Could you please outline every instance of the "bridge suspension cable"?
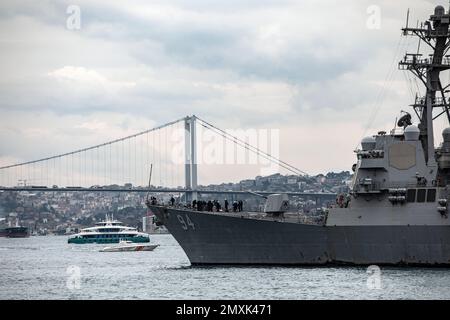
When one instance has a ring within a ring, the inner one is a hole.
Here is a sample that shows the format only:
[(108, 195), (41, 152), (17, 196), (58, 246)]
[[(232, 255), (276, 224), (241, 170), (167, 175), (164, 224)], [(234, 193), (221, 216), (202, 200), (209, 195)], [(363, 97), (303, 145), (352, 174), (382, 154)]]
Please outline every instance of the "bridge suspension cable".
[(240, 146), (268, 160), (297, 175), (301, 175), (308, 176), (306, 172), (279, 159), (264, 151), (257, 147), (251, 145), (247, 142), (227, 132), (196, 116), (194, 116), (204, 128), (205, 128), (223, 136), (223, 138), (227, 139), (235, 144)]
[(31, 161), (24, 162), (0, 167), (0, 170), (12, 168), (27, 165), (59, 158), (76, 154), (96, 149), (106, 146), (125, 141), (139, 136), (171, 126), (180, 122), (185, 121), (186, 117), (167, 123), (166, 124), (131, 135), (124, 137), (93, 146), (65, 153), (52, 156)]
[(0, 166), (0, 186), (52, 186), (56, 188), (60, 186), (80, 187), (84, 186), (94, 188), (105, 186), (117, 186), (129, 184), (138, 187), (145, 187), (150, 164), (159, 169), (154, 180), (156, 186), (168, 188), (183, 185), (182, 170), (184, 164), (174, 161), (172, 151), (167, 145), (168, 141), (173, 142), (174, 133), (183, 130), (185, 121), (190, 117), (185, 117), (180, 119), (140, 132), (93, 146), (38, 159)]

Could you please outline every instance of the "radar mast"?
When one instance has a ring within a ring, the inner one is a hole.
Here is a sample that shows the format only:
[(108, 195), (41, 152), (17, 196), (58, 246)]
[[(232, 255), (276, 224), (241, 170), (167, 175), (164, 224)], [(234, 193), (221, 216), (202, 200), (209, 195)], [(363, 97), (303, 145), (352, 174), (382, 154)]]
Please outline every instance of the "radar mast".
[[(450, 69), (450, 58), (446, 55), (450, 46), (449, 35), (450, 15), (443, 6), (437, 6), (433, 15), (424, 23), (414, 28), (408, 27), (409, 15), (409, 10), (406, 27), (402, 29), (404, 36), (416, 36), (431, 48), (432, 52), (427, 58), (418, 52), (414, 54), (407, 53), (402, 61), (399, 62), (399, 70), (410, 70), (424, 85), (426, 89), (426, 94), (422, 97), (416, 96), (415, 102), (411, 105), (419, 119), (420, 139), (424, 150), (425, 158), (428, 167), (436, 167), (435, 151), (434, 146), (433, 121), (445, 113), (450, 123), (450, 107), (448, 99), (446, 97), (446, 92), (450, 85), (443, 86), (440, 77), (440, 73)], [(441, 109), (438, 113), (434, 115), (433, 110), (435, 108)]]

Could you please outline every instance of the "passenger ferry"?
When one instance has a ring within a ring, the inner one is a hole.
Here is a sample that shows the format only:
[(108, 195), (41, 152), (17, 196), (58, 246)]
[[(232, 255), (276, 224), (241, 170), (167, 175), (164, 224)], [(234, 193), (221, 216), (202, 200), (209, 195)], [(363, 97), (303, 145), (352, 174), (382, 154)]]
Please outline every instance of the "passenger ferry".
[(96, 226), (82, 229), (81, 232), (68, 238), (68, 243), (80, 244), (91, 243), (118, 243), (121, 241), (130, 241), (134, 243), (143, 243), (150, 242), (149, 234), (138, 232), (136, 228), (124, 226), (120, 221), (115, 220), (107, 215), (106, 216), (106, 220), (96, 223)]

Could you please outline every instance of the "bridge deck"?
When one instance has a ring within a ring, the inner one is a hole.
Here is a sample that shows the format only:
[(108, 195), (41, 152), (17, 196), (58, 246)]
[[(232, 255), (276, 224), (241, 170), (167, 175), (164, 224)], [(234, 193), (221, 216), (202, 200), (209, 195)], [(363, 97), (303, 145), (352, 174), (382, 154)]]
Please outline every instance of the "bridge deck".
[(146, 188), (138, 189), (133, 188), (129, 189), (123, 188), (86, 188), (82, 187), (80, 188), (68, 187), (64, 188), (60, 187), (56, 188), (40, 187), (33, 187), (0, 187), (0, 191), (8, 191), (19, 192), (23, 191), (34, 192), (115, 192), (138, 193), (175, 193), (196, 192), (200, 194), (240, 194), (253, 195), (256, 193), (261, 195), (280, 194), (285, 194), (295, 196), (323, 197), (332, 199), (336, 197), (336, 194), (330, 193), (316, 193), (294, 192), (284, 192), (250, 191), (228, 191), (206, 190), (197, 190), (175, 189), (150, 189)]

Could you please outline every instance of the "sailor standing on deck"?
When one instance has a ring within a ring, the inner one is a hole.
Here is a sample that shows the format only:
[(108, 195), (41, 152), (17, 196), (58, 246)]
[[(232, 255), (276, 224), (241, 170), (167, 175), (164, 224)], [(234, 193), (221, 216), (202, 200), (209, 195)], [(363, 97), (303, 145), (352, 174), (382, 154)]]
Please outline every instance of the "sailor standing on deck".
[(211, 200), (209, 200), (207, 204), (207, 210), (208, 212), (212, 212), (213, 210), (213, 204)]
[(217, 212), (219, 212), (221, 210), (221, 206), (219, 202), (220, 201), (215, 200), (215, 207)]

